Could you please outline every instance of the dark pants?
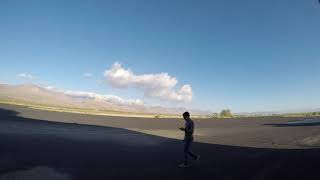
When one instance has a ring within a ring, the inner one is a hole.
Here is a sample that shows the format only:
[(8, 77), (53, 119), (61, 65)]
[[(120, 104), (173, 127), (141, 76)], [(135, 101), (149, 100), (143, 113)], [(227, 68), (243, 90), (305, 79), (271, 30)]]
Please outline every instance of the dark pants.
[(191, 149), (191, 145), (193, 142), (193, 137), (186, 137), (184, 140), (184, 159), (185, 157), (184, 162), (186, 164), (188, 164), (188, 155), (194, 158), (195, 159), (197, 158), (197, 154), (196, 156), (192, 151), (191, 153), (190, 147)]

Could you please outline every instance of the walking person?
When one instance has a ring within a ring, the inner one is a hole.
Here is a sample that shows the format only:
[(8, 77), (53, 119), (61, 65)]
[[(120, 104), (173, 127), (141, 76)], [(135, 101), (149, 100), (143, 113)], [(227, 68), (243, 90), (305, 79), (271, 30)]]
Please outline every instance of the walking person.
[(193, 153), (190, 149), (193, 142), (194, 123), (192, 120), (191, 120), (189, 112), (184, 112), (183, 115), (183, 117), (186, 122), (185, 121), (185, 126), (184, 128), (182, 127), (179, 128), (180, 130), (185, 132), (184, 140), (184, 163), (180, 164), (179, 167), (181, 168), (190, 167), (190, 164), (188, 160), (188, 156), (190, 156), (195, 160), (199, 160), (200, 156)]

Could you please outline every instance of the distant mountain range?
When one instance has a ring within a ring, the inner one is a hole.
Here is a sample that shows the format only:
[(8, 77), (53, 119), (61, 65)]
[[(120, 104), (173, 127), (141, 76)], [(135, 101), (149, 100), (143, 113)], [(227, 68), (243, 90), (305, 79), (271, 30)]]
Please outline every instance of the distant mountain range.
[(268, 116), (275, 115), (292, 114), (299, 113), (316, 112), (320, 112), (320, 108), (311, 108), (309, 109), (297, 109), (285, 110), (273, 111), (269, 111), (253, 112), (246, 112), (236, 113), (236, 115), (245, 116)]
[[(139, 113), (154, 114), (180, 114), (188, 110), (182, 107), (174, 108), (168, 108), (160, 106), (152, 106), (146, 105), (141, 102), (137, 101), (124, 101), (120, 98), (116, 96), (112, 96), (100, 95), (95, 93), (81, 92), (67, 91), (63, 91), (48, 87), (42, 87), (38, 85), (33, 84), (13, 85), (4, 84), (0, 84), (0, 99), (21, 101), (44, 105), (53, 106), (63, 107), (80, 108), (100, 110), (107, 110), (129, 112)], [(211, 113), (206, 111), (193, 110), (189, 110), (195, 115), (206, 115)]]

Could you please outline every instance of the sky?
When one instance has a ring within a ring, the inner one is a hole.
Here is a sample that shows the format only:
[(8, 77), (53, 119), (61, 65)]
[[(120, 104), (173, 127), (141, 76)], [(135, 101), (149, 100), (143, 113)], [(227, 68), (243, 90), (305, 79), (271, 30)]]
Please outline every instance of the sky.
[(27, 0), (0, 0), (0, 83), (16, 84), (31, 83), (67, 90), (113, 95), (126, 99), (140, 100), (147, 104), (175, 107), (184, 107), (215, 111), (228, 108), (235, 112), (248, 112), (314, 108), (320, 108), (320, 3), (316, 0), (227, 0), (116, 0), (112, 1), (94, 0), (55, 0)]

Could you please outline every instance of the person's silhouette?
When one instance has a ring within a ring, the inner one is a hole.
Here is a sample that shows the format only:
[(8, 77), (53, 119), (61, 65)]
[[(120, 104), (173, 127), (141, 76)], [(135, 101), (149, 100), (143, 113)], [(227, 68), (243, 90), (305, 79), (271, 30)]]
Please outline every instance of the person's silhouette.
[(183, 115), (184, 120), (186, 121), (184, 129), (183, 127), (178, 128), (180, 129), (180, 130), (185, 132), (184, 140), (184, 163), (179, 165), (179, 167), (189, 167), (190, 165), (188, 161), (188, 156), (190, 156), (194, 158), (195, 160), (199, 160), (200, 156), (195, 154), (192, 152), (191, 152), (190, 148), (193, 141), (194, 123), (190, 118), (190, 116), (189, 112), (184, 112)]

